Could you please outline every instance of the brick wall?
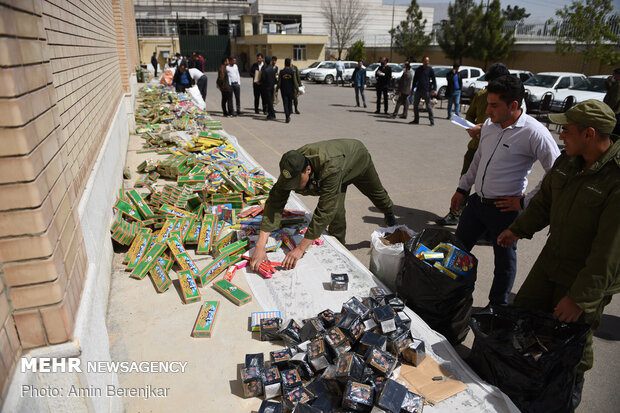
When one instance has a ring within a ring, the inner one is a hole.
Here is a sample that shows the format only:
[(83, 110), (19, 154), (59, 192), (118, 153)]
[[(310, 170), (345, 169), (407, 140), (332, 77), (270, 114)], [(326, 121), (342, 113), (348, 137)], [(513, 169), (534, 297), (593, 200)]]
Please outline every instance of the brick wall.
[(137, 59), (137, 44), (132, 0), (0, 0), (0, 119), (0, 391), (4, 395), (9, 375), (23, 349), (56, 344), (70, 340), (87, 269), (87, 261), (77, 208), (93, 163), (97, 157), (123, 93), (129, 91), (129, 78)]

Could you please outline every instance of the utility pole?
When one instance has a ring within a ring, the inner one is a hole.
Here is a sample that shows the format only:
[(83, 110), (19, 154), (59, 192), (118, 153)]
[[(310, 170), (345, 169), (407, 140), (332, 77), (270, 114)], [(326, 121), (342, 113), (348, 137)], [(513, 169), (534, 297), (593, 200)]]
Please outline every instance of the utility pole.
[(393, 2), (392, 7), (393, 5), (392, 14), (392, 21), (390, 35), (391, 35), (390, 40), (390, 54), (389, 61), (392, 62), (392, 58), (393, 38), (394, 23), (395, 7), (395, 0), (393, 0)]

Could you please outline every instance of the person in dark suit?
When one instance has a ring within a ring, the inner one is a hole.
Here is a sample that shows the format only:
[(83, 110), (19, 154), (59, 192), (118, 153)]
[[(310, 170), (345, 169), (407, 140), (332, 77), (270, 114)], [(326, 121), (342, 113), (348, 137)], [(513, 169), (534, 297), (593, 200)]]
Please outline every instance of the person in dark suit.
[[(259, 102), (262, 98), (262, 94), (260, 85), (260, 81), (261, 75), (260, 73), (264, 66), (263, 56), (260, 52), (257, 55), (257, 61), (251, 66), (250, 70), (250, 74), (253, 80), (254, 105), (255, 113), (259, 115)], [(262, 106), (263, 114), (266, 114), (266, 105), (263, 99)]]
[(273, 102), (274, 102), (274, 89), (276, 82), (276, 73), (274, 68), (271, 64), (271, 60), (268, 56), (265, 60), (265, 65), (261, 72), (260, 85), (262, 94), (262, 98), (264, 103), (266, 107), (267, 115), (267, 119), (269, 120), (276, 119), (275, 114)]
[(157, 77), (158, 62), (156, 56), (156, 52), (153, 52), (153, 54), (151, 58), (151, 63), (154, 69), (154, 77)]
[(355, 89), (356, 106), (360, 107), (359, 95), (361, 95), (364, 108), (368, 107), (367, 106), (364, 93), (364, 89), (366, 84), (367, 78), (366, 73), (366, 69), (363, 65), (363, 60), (358, 61), (358, 66), (354, 70), (351, 78)]
[(387, 58), (382, 56), (381, 60), (381, 66), (376, 70), (375, 75), (376, 81), (377, 103), (375, 114), (380, 114), (381, 102), (381, 97), (383, 94), (384, 108), (384, 113), (388, 115), (388, 91), (391, 84), (392, 76), (392, 71), (391, 67), (387, 65)]

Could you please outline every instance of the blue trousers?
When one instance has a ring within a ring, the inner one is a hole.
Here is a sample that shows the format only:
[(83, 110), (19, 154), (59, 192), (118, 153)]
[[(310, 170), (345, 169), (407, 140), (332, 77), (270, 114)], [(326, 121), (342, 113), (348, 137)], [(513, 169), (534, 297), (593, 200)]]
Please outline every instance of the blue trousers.
[(456, 90), (449, 96), (448, 105), (448, 116), (451, 117), (452, 111), (452, 107), (454, 104), (454, 112), (458, 117), (460, 113), (460, 104), (461, 90)]
[(497, 245), (497, 238), (519, 215), (520, 211), (501, 212), (495, 205), (483, 203), (478, 194), (474, 194), (469, 197), (468, 202), (461, 215), (455, 235), (460, 239), (469, 252), (484, 232), (488, 230), (493, 241), (494, 259), (494, 277), (489, 296), (489, 304), (504, 306), (508, 305), (508, 298), (515, 280), (517, 259), (516, 254), (516, 243), (508, 249)]

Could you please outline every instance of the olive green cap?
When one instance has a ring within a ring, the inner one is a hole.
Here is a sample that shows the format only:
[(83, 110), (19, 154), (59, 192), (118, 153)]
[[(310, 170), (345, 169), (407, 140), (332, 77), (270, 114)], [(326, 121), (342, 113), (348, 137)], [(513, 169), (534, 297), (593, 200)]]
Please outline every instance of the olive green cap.
[(283, 155), (279, 163), (280, 171), (280, 175), (278, 179), (278, 183), (282, 182), (283, 188), (287, 190), (293, 190), (298, 188), (301, 182), (301, 176), (305, 163), (305, 156), (296, 150), (290, 150)]
[(593, 99), (589, 99), (574, 106), (565, 113), (555, 114), (549, 114), (548, 117), (551, 122), (561, 125), (572, 124), (580, 125), (586, 127), (591, 127), (600, 133), (611, 134), (615, 128), (616, 122), (616, 118), (612, 109), (605, 103), (601, 101)]

